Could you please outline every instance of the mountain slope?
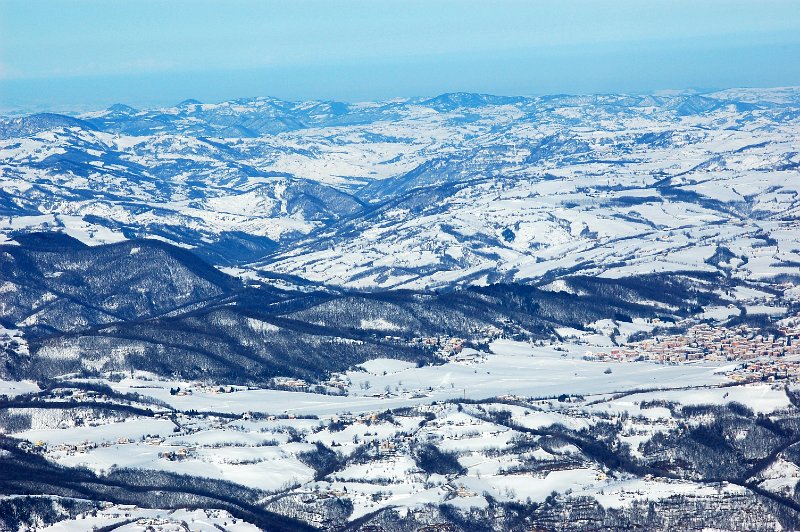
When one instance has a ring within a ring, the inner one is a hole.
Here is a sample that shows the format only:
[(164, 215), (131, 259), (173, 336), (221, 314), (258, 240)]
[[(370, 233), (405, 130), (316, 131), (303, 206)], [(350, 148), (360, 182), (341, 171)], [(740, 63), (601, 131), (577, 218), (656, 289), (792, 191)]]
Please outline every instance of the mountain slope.
[(48, 379), (67, 374), (92, 375), (144, 371), (167, 377), (264, 385), (276, 377), (298, 377), (314, 381), (374, 358), (393, 358), (422, 363), (436, 362), (455, 344), (486, 349), (487, 342), (498, 336), (545, 340), (557, 339), (563, 330), (602, 334), (619, 327), (638, 331), (648, 319), (668, 323), (728, 302), (720, 287), (735, 288), (738, 283), (712, 274), (687, 273), (612, 280), (572, 277), (555, 286), (534, 287), (509, 283), (439, 292), (411, 291), (356, 292), (318, 289), (288, 290), (263, 282), (246, 285), (206, 264), (191, 252), (159, 241), (139, 240), (90, 247), (60, 233), (18, 235), (19, 245), (0, 246), (0, 270), (3, 280), (0, 304), (0, 337), (13, 333), (6, 344), (20, 347), (6, 351), (3, 373), (17, 378)]
[[(704, 94), (509, 97), (456, 93), (430, 98), (349, 104), (333, 102), (287, 102), (266, 97), (209, 104), (188, 100), (170, 108), (138, 110), (121, 105), (79, 117), (40, 115), (5, 120), (0, 149), (0, 235), (7, 239), (18, 230), (61, 230), (89, 244), (153, 237), (193, 249), (209, 260), (244, 276), (286, 274), (344, 287), (373, 289), (443, 287), (472, 283), (545, 281), (573, 271), (609, 277), (683, 270), (703, 270), (753, 280), (792, 274), (797, 252), (800, 90), (740, 89)], [(720, 247), (736, 256), (717, 265), (709, 261)]]

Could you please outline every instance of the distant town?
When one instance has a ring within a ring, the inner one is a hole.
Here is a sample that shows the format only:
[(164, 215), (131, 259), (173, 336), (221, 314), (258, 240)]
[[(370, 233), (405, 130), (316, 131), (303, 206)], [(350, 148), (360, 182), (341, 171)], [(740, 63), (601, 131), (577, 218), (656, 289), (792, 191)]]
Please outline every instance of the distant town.
[(698, 324), (690, 327), (685, 333), (654, 337), (637, 342), (632, 342), (605, 352), (587, 352), (584, 358), (612, 362), (648, 361), (669, 364), (680, 364), (701, 361), (712, 362), (741, 361), (742, 363), (724, 372), (732, 379), (738, 381), (770, 381), (800, 376), (800, 318), (792, 318), (773, 333), (764, 333), (757, 328), (747, 325), (732, 327)]

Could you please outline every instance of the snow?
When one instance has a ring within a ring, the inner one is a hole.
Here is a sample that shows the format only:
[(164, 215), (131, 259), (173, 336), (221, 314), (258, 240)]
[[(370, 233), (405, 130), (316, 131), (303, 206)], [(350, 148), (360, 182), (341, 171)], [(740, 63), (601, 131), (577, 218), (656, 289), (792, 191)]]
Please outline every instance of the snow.
[(163, 445), (152, 445), (137, 442), (93, 449), (85, 453), (70, 454), (54, 453), (51, 457), (63, 465), (88, 467), (100, 473), (115, 467), (138, 468), (162, 470), (176, 473), (221, 479), (268, 491), (278, 491), (296, 483), (307, 482), (313, 479), (313, 471), (294, 457), (295, 452), (312, 448), (306, 444), (291, 444), (278, 447), (273, 446), (196, 448), (194, 456), (177, 461), (172, 461), (159, 457), (159, 453), (178, 450), (182, 447), (169, 442)]
[(719, 306), (705, 307), (701, 315), (701, 319), (709, 319), (717, 321), (723, 321), (731, 317), (738, 316), (741, 314), (741, 310), (737, 307)]
[(788, 307), (775, 306), (759, 305), (746, 305), (745, 308), (748, 315), (764, 314), (776, 316), (785, 315)]
[[(320, 125), (254, 138), (209, 138), (193, 133), (209, 116), (252, 117), (271, 112), (272, 104), (258, 99), (139, 112), (138, 118), (162, 112), (176, 118), (175, 130), (135, 136), (60, 127), (25, 138), (0, 140), (0, 164), (10, 169), (0, 181), (18, 202), (34, 204), (42, 216), (13, 216), (0, 222), (0, 235), (7, 240), (13, 227), (59, 227), (90, 245), (126, 238), (116, 223), (132, 226), (135, 233), (158, 238), (161, 225), (196, 231), (206, 243), (226, 231), (241, 231), (285, 242), (306, 234), (266, 263), (251, 268), (301, 275), (307, 278), (355, 288), (445, 286), (452, 283), (485, 282), (486, 271), (520, 281), (536, 280), (561, 268), (576, 267), (582, 273), (615, 278), (633, 274), (684, 270), (719, 271), (705, 261), (719, 245), (729, 247), (738, 257), (728, 268), (739, 278), (756, 280), (794, 271), (791, 264), (798, 259), (797, 225), (790, 216), (798, 210), (796, 172), (785, 164), (796, 159), (797, 120), (776, 117), (769, 106), (795, 106), (797, 95), (789, 90), (737, 89), (707, 97), (773, 101), (762, 110), (743, 112), (730, 105), (710, 112), (677, 116), (669, 103), (679, 96), (618, 108), (628, 97), (529, 99), (514, 105), (494, 105), (442, 113), (417, 101), (383, 102), (347, 106), (357, 120), (325, 125), (323, 117), (333, 116), (324, 102), (301, 102), (285, 107), (297, 113), (311, 112)], [(370, 181), (398, 178), (427, 164), (434, 183), (451, 180), (462, 184), (420, 212), (407, 202), (392, 202), (329, 232), (320, 240), (315, 232), (329, 222), (328, 214), (290, 208), (293, 188), (310, 182), (349, 192)], [(83, 154), (99, 165), (85, 175), (78, 172), (51, 173), (36, 165), (52, 154)], [(664, 196), (656, 185), (668, 177), (673, 187), (698, 199)], [(745, 219), (718, 205), (736, 205), (746, 199), (755, 215)], [(665, 136), (665, 144), (637, 143), (636, 138), (646, 133)], [(106, 194), (93, 198), (71, 193), (89, 188)], [(535, 156), (542, 141), (552, 156)], [(169, 174), (169, 187), (158, 185), (163, 171)], [(513, 241), (501, 238), (505, 229), (513, 229)], [(33, 197), (32, 182), (47, 199)], [(90, 214), (112, 223), (89, 222)], [(175, 172), (169, 164), (187, 165)], [(467, 111), (474, 120), (459, 120)], [(760, 234), (779, 242), (767, 244)], [(583, 146), (573, 154), (569, 146)]]
[(651, 392), (631, 395), (627, 398), (632, 401), (637, 401), (657, 399), (662, 399), (686, 405), (721, 405), (733, 402), (738, 402), (746, 405), (756, 413), (768, 414), (781, 409), (785, 409), (791, 404), (782, 386), (777, 386), (769, 384), (757, 384), (745, 387), (713, 388), (691, 390)]
[[(642, 408), (643, 402), (659, 400), (688, 405), (743, 403), (759, 414), (769, 414), (791, 405), (782, 387), (766, 383), (721, 387), (716, 365), (664, 366), (640, 362), (614, 365), (614, 380), (600, 370), (608, 366), (579, 359), (583, 346), (564, 344), (566, 352), (502, 339), (491, 343), (492, 354), (474, 366), (450, 364), (420, 368), (408, 363), (382, 359), (369, 361), (348, 376), (368, 377), (377, 384), (400, 380), (428, 393), (426, 397), (372, 397), (354, 383), (346, 397), (234, 387), (231, 393), (214, 393), (214, 389), (186, 382), (154, 380), (144, 375), (107, 383), (122, 392), (132, 391), (167, 401), (180, 410), (295, 412), (318, 415), (321, 419), (233, 419), (176, 414), (180, 427), (165, 418), (104, 419), (101, 425), (52, 428), (59, 415), (13, 436), (47, 443), (46, 457), (64, 465), (82, 465), (101, 473), (116, 467), (153, 469), (222, 479), (271, 492), (345, 491), (355, 507), (351, 520), (388, 506), (402, 511), (443, 502), (462, 509), (487, 506), (487, 495), (502, 501), (542, 501), (553, 492), (572, 496), (591, 495), (607, 508), (621, 508), (637, 500), (650, 500), (681, 494), (714, 498), (741, 492), (740, 487), (658, 479), (608, 478), (599, 466), (588, 463), (533, 472), (514, 472), (530, 458), (544, 464), (582, 453), (574, 444), (548, 444), (547, 450), (537, 447), (538, 437), (482, 419), (487, 412), (507, 410), (515, 424), (533, 430), (559, 425), (578, 432), (612, 416), (625, 416), (622, 438), (637, 456), (639, 444), (653, 434), (675, 426), (671, 411), (666, 407)], [(318, 441), (347, 458), (363, 445), (394, 442), (397, 451), (349, 463), (316, 482), (313, 471), (298, 459), (298, 454), (312, 450)], [(467, 473), (456, 475), (428, 475), (421, 471), (403, 441), (408, 436), (455, 454)], [(511, 376), (525, 383), (527, 395), (545, 397), (565, 393), (586, 395), (575, 402), (547, 399), (528, 401), (525, 406), (496, 402), (457, 405), (437, 401), (466, 394), (473, 398), (489, 398), (517, 385)], [(766, 470), (759, 481), (765, 489), (780, 491), (791, 485), (797, 472), (779, 461)], [(418, 413), (380, 421), (374, 414), (393, 407), (418, 405)], [(100, 445), (80, 453), (59, 449), (58, 445), (91, 442)], [(659, 390), (628, 393), (616, 398), (611, 392), (651, 387), (650, 375), (655, 373)], [(430, 390), (431, 384), (464, 381), (472, 376), (469, 391), (444, 386)], [(363, 414), (372, 421), (348, 422), (335, 430), (328, 422)], [(189, 396), (171, 396), (168, 388), (194, 389)], [(168, 460), (162, 454), (186, 449), (185, 458)], [(516, 441), (529, 441), (522, 454), (512, 450)], [(62, 525), (77, 528), (85, 516)]]
[(256, 526), (236, 518), (226, 511), (211, 509), (193, 510), (185, 509), (171, 510), (132, 508), (128, 505), (112, 505), (97, 511), (96, 515), (81, 515), (74, 519), (62, 521), (40, 529), (43, 532), (81, 532), (109, 527), (121, 532), (144, 532), (157, 528), (164, 531), (184, 530), (183, 523), (190, 524), (192, 532), (216, 532), (221, 529), (232, 532), (255, 532), (259, 530)]
[[(624, 389), (716, 384), (726, 382), (725, 378), (717, 374), (720, 366), (712, 363), (674, 366), (647, 363), (615, 365), (613, 374), (605, 374), (609, 363), (582, 360), (587, 346), (564, 344), (570, 356), (546, 347), (535, 347), (523, 342), (499, 340), (489, 345), (493, 354), (477, 366), (449, 362), (442, 365), (421, 367), (401, 361), (372, 360), (361, 365), (368, 371), (350, 371), (346, 375), (352, 383), (346, 396), (323, 396), (311, 393), (261, 389), (241, 390), (222, 394), (198, 389), (188, 396), (173, 396), (168, 392), (172, 387), (188, 388), (190, 383), (179, 381), (145, 381), (127, 378), (110, 384), (117, 391), (125, 393), (142, 391), (181, 410), (189, 410), (242, 413), (252, 410), (254, 405), (267, 405), (271, 413), (311, 414), (329, 416), (346, 412), (367, 412), (414, 405), (432, 401), (463, 397), (477, 399), (509, 394), (537, 397), (557, 396), (565, 392), (586, 395), (608, 393)], [(384, 397), (373, 397), (383, 394), (387, 385), (392, 393)], [(361, 384), (368, 381), (370, 389), (361, 389)]]
[(19, 395), (38, 392), (40, 389), (36, 383), (32, 381), (12, 381), (0, 379), (0, 395), (5, 395), (9, 397), (13, 397)]
[(86, 426), (72, 427), (68, 429), (48, 429), (30, 430), (15, 434), (16, 437), (33, 441), (42, 441), (50, 445), (63, 444), (78, 444), (88, 441), (99, 443), (106, 442), (113, 442), (121, 438), (127, 438), (138, 439), (145, 435), (166, 435), (171, 434), (175, 426), (171, 421), (159, 419), (139, 418), (127, 420), (123, 423), (112, 423), (95, 426)]
[(367, 361), (359, 365), (358, 367), (373, 375), (381, 375), (385, 373), (396, 373), (408, 370), (417, 366), (416, 364), (394, 359), (377, 358)]
[(478, 479), (470, 479), (464, 484), (481, 494), (485, 488), (489, 488), (492, 495), (501, 500), (525, 500), (529, 498), (535, 502), (541, 502), (554, 491), (561, 492), (581, 486), (591, 486), (596, 483), (596, 479), (599, 471), (588, 467), (548, 472), (545, 476), (541, 477), (530, 475), (510, 475), (482, 477)]
[(382, 318), (367, 320), (361, 320), (360, 327), (362, 329), (394, 330), (398, 330), (401, 328), (399, 326), (386, 320)]
[(576, 496), (585, 495), (595, 497), (602, 506), (607, 509), (628, 507), (635, 501), (643, 501), (666, 498), (675, 495), (682, 495), (698, 497), (721, 497), (727, 494), (740, 494), (745, 492), (745, 488), (727, 483), (714, 485), (696, 483), (687, 481), (630, 479), (603, 484), (601, 489), (591, 486), (572, 493)]

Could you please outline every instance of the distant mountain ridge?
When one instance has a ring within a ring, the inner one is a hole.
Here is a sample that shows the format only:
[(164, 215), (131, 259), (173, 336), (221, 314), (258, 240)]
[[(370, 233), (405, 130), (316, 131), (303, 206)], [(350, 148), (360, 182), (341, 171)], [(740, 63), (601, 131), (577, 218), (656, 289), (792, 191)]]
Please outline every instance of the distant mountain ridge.
[(0, 139), (8, 139), (20, 137), (28, 137), (49, 130), (59, 128), (77, 128), (91, 130), (95, 130), (95, 126), (90, 122), (66, 115), (53, 113), (40, 113), (16, 118), (0, 118)]
[[(173, 107), (139, 110), (122, 104), (76, 117), (47, 114), (0, 120), (0, 216), (0, 234), (7, 238), (16, 230), (60, 230), (91, 244), (156, 237), (187, 248), (237, 275), (295, 275), (312, 282), (359, 289), (420, 288), (496, 282), (540, 282), (571, 272), (612, 277), (680, 270), (709, 271), (755, 280), (795, 274), (791, 265), (799, 261), (797, 232), (800, 111), (800, 89), (784, 88), (645, 95), (569, 95), (510, 97), (463, 93), (369, 103), (289, 102), (263, 96), (210, 104), (187, 100)], [(719, 247), (730, 250), (732, 261), (709, 263)]]

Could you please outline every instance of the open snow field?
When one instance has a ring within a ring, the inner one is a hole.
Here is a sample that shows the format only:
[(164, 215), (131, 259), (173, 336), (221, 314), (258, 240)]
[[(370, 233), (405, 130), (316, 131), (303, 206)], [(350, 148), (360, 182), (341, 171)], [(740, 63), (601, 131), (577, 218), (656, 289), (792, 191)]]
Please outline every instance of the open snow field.
[(552, 397), (562, 394), (595, 395), (634, 389), (642, 389), (713, 385), (725, 382), (727, 378), (717, 374), (721, 366), (710, 363), (671, 366), (651, 363), (620, 364), (582, 360), (587, 346), (566, 344), (562, 346), (567, 351), (556, 351), (551, 347), (535, 347), (523, 342), (499, 340), (489, 345), (492, 352), (483, 362), (449, 362), (442, 365), (420, 367), (392, 360), (373, 360), (360, 366), (365, 371), (349, 371), (346, 375), (352, 383), (344, 396), (262, 389), (250, 390), (240, 388), (231, 393), (196, 390), (185, 396), (170, 395), (170, 388), (191, 388), (191, 383), (176, 381), (148, 381), (128, 378), (108, 384), (122, 393), (135, 392), (157, 398), (180, 410), (237, 413), (252, 411), (280, 414), (287, 413), (328, 417), (345, 412), (360, 413), (411, 406), (437, 401), (462, 398), (481, 399), (504, 395), (519, 395), (529, 397)]
[[(567, 394), (604, 398), (624, 390), (716, 385), (726, 380), (716, 372), (720, 367), (708, 364), (670, 366), (647, 363), (611, 364), (581, 359), (586, 346), (535, 347), (527, 343), (499, 340), (491, 344), (491, 354), (474, 362), (449, 362), (439, 366), (422, 367), (391, 360), (372, 360), (345, 374), (352, 381), (346, 396), (235, 387), (233, 392), (222, 393), (185, 382), (128, 378), (108, 384), (121, 393), (134, 392), (164, 401), (180, 412), (197, 411), (201, 417), (182, 415), (176, 420), (137, 417), (119, 422), (109, 419), (98, 425), (30, 429), (13, 436), (48, 445), (47, 457), (67, 466), (85, 466), (101, 473), (116, 467), (154, 469), (222, 479), (273, 492), (313, 481), (314, 471), (298, 459), (298, 454), (313, 450), (313, 441), (352, 453), (358, 441), (389, 441), (400, 431), (416, 432), (420, 418), (409, 418), (410, 424), (354, 424), (337, 433), (323, 427), (344, 415), (360, 415), (407, 407), (420, 407), (441, 401), (465, 398), (475, 400), (508, 395), (544, 398)], [(510, 500), (512, 493), (537, 501), (552, 492), (579, 485), (589, 489), (599, 471), (588, 469), (553, 472), (540, 478), (502, 474), (502, 468), (515, 462), (507, 457), (489, 458), (484, 454), (508, 447), (520, 433), (436, 406), (437, 419), (425, 429), (443, 451), (458, 452), (469, 472), (459, 485), (473, 493), (490, 492)], [(787, 398), (765, 386), (744, 390), (714, 390), (645, 392), (591, 407), (600, 410), (634, 408), (632, 402), (653, 397), (686, 401), (692, 404), (739, 400), (766, 412), (785, 405)], [(413, 459), (391, 456), (384, 461), (350, 466), (334, 474), (333, 479), (358, 494), (361, 479), (374, 476), (400, 484), (416, 469)], [(533, 428), (557, 423), (578, 428), (587, 422), (558, 411), (520, 411), (513, 414), (524, 426)], [(440, 488), (433, 497), (421, 478), (409, 490), (394, 492), (386, 504), (420, 504), (444, 495)], [(250, 411), (281, 417), (261, 420), (203, 418), (202, 412), (240, 415)], [(34, 387), (28, 383), (4, 383), (5, 389), (19, 392)], [(365, 514), (375, 506), (362, 487)], [(164, 453), (185, 452), (180, 460), (164, 459)], [(193, 391), (186, 396), (170, 394), (171, 387)], [(301, 434), (304, 441), (290, 442), (290, 434)], [(316, 416), (321, 420), (292, 418), (296, 416)], [(77, 451), (71, 446), (83, 445), (89, 448)]]
[[(663, 365), (645, 362), (609, 363), (582, 359), (587, 345), (566, 344), (539, 346), (507, 340), (491, 342), (489, 355), (467, 357), (469, 361), (421, 367), (404, 362), (376, 359), (351, 369), (344, 376), (350, 383), (344, 396), (238, 387), (205, 387), (198, 383), (156, 380), (143, 374), (117, 382), (102, 381), (121, 393), (136, 393), (163, 401), (170, 407), (155, 408), (155, 417), (140, 416), (88, 418), (76, 425), (55, 410), (36, 417), (37, 427), (11, 434), (39, 445), (47, 458), (65, 466), (86, 466), (102, 476), (118, 467), (161, 471), (229, 481), (305, 504), (344, 496), (352, 505), (351, 520), (391, 506), (402, 513), (444, 503), (460, 509), (488, 508), (490, 501), (528, 501), (542, 503), (552, 494), (594, 497), (604, 508), (628, 508), (640, 501), (686, 496), (712, 500), (747, 496), (743, 487), (732, 484), (631, 476), (586, 456), (580, 440), (564, 439), (588, 434), (618, 419), (618, 444), (629, 446), (633, 459), (645, 459), (648, 451), (643, 446), (656, 435), (704, 423), (702, 416), (689, 421), (680, 418), (683, 406), (723, 408), (733, 403), (743, 404), (758, 416), (770, 416), (792, 407), (784, 387), (771, 383), (717, 387), (731, 382), (719, 373), (722, 366), (709, 363)], [(144, 530), (148, 525), (170, 529), (176, 521), (193, 519), (192, 529), (205, 530), (220, 524), (230, 530), (248, 530), (246, 522), (234, 527), (228, 514), (181, 513), (112, 506), (94, 516), (83, 515), (49, 529), (68, 531), (125, 522), (124, 530)], [(779, 459), (758, 480), (769, 489), (784, 490), (795, 466)], [(419, 459), (421, 449), (433, 447), (456, 461), (446, 471), (424, 470)], [(321, 447), (339, 456), (337, 465), (320, 477), (309, 457)], [(170, 394), (170, 388), (181, 388), (187, 395)], [(5, 389), (14, 390), (16, 385), (4, 382)]]

